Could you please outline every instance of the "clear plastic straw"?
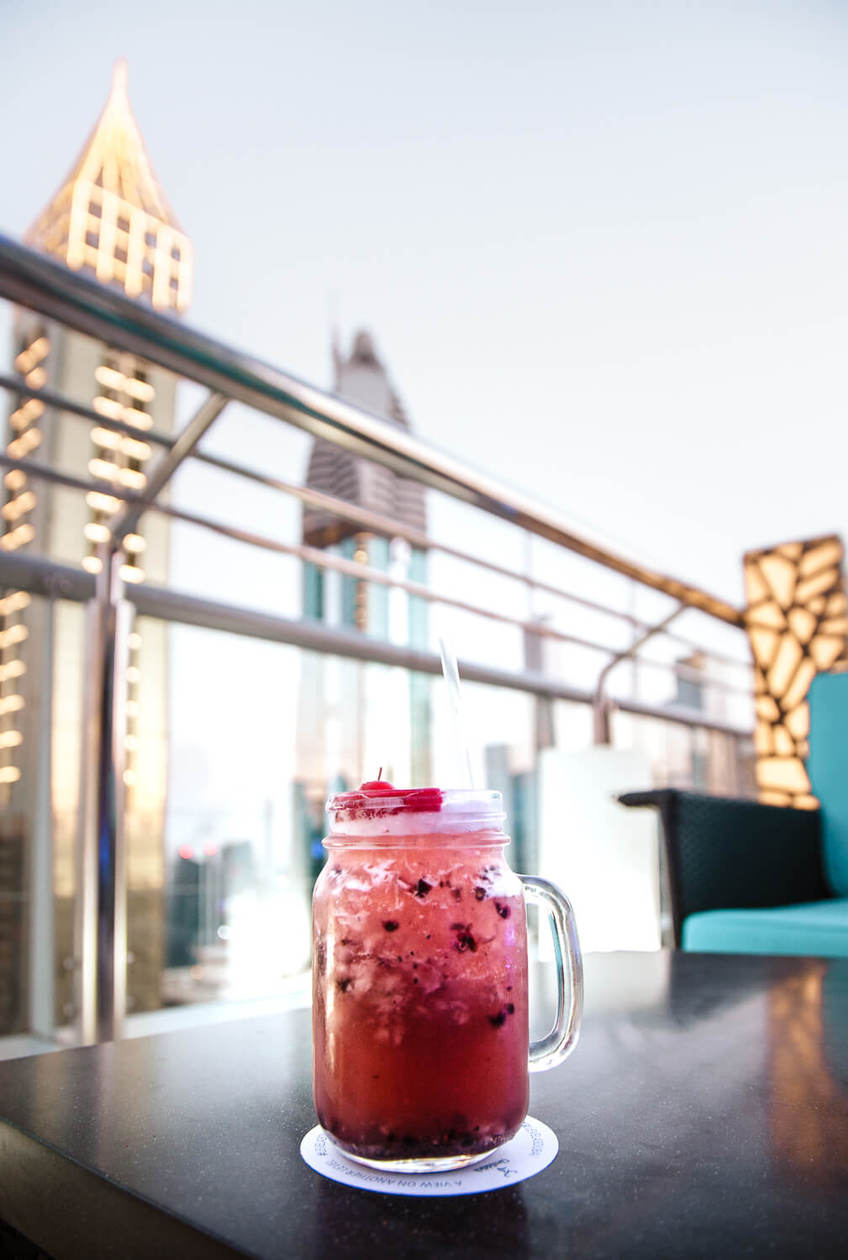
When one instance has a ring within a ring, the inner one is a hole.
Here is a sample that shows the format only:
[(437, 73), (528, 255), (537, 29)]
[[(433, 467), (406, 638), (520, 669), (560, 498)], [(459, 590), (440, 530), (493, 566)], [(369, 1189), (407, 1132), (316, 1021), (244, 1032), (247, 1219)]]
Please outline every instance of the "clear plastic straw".
[(469, 745), (464, 722), (458, 666), (455, 654), (445, 638), (440, 636), (439, 642), (443, 673), (454, 717), (458, 748), (464, 761), (468, 787), (475, 788)]

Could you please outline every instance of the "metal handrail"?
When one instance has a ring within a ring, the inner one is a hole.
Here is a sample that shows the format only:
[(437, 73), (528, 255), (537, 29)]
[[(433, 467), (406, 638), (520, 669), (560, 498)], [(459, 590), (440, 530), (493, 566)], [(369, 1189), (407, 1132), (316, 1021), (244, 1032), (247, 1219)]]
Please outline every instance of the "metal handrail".
[[(612, 617), (629, 625), (639, 634), (654, 631), (650, 624), (628, 612), (575, 593), (526, 573), (517, 572), (484, 557), (441, 542), (405, 523), (344, 501), (326, 493), (292, 483), (225, 458), (194, 448), (190, 457), (203, 464), (289, 495), (308, 505), (376, 533), (403, 539), (411, 545), (469, 563), (510, 580), (520, 582), (532, 590), (555, 596), (602, 615)], [(36, 397), (55, 410), (67, 412), (115, 432), (136, 436), (138, 430), (128, 423), (102, 415), (91, 407), (66, 398), (49, 389), (27, 387), (23, 378), (0, 373), (0, 388), (16, 393)], [(702, 651), (713, 661), (750, 672), (750, 663), (703, 646), (690, 638), (670, 630), (665, 637), (687, 648)], [(156, 430), (145, 430), (144, 441), (170, 452), (178, 440)], [(137, 496), (122, 496), (111, 490), (112, 496), (145, 506), (155, 498), (152, 487)], [(18, 466), (32, 475), (47, 477), (44, 467), (19, 462)], [(603, 644), (588, 644), (608, 651)], [(100, 489), (97, 485), (83, 487), (79, 488)], [(65, 484), (76, 485), (72, 479)]]
[[(362, 632), (301, 618), (296, 619), (236, 605), (226, 604), (145, 583), (133, 587), (126, 595), (139, 615), (262, 640), (367, 662), (393, 666), (437, 676), (443, 671), (439, 654), (373, 638)], [(84, 603), (93, 599), (97, 582), (92, 575), (76, 567), (38, 557), (0, 552), (0, 585), (7, 584), (35, 595)], [(538, 673), (510, 671), (465, 660), (458, 662), (462, 676), (467, 682), (507, 688), (545, 699), (556, 699), (591, 706), (594, 691), (575, 687)], [(649, 718), (744, 739), (750, 738), (750, 727), (712, 717), (696, 709), (676, 704), (664, 706), (650, 705), (634, 699), (616, 700), (615, 710), (634, 716)]]
[(200, 333), (9, 239), (0, 235), (0, 296), (60, 321), (74, 329), (142, 357), (185, 378), (286, 421), (316, 437), (322, 437), (393, 469), (397, 473), (478, 507), (629, 578), (737, 627), (742, 625), (742, 611), (709, 591), (635, 562), (577, 534), (564, 518), (494, 479), (478, 473), (385, 420), (240, 351)]
[[(229, 539), (279, 554), (293, 557), (322, 569), (338, 572), (349, 577), (403, 591), (417, 598), (486, 618), (540, 637), (601, 653), (610, 658), (601, 671), (598, 688), (612, 666), (634, 655), (639, 646), (665, 628), (649, 627), (633, 644), (621, 651), (608, 645), (535, 621), (513, 616), (485, 606), (435, 591), (425, 584), (402, 579), (358, 561), (335, 555), (307, 545), (287, 543), (240, 527), (234, 527), (197, 513), (176, 507), (172, 504), (149, 500), (148, 495), (109, 485), (108, 494), (125, 504), (124, 527), (112, 531), (116, 538), (132, 527), (144, 510), (150, 510), (182, 523), (204, 529)], [(85, 492), (103, 490), (102, 484), (51, 468), (37, 461), (11, 458), (0, 451), (0, 467), (18, 468), (31, 478)], [(689, 677), (707, 683), (712, 689), (728, 694), (749, 695), (747, 690), (714, 678), (706, 680), (702, 671), (690, 667), (684, 662), (664, 662), (640, 655), (638, 663), (642, 666), (668, 671), (679, 677)], [(667, 621), (682, 611), (679, 604)]]

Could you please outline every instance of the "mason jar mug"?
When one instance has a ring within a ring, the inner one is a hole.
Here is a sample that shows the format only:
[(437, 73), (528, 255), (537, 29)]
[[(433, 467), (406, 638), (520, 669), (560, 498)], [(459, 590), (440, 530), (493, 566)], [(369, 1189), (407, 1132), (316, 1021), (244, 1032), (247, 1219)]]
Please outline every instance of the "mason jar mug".
[[(529, 1073), (561, 1063), (576, 1044), (582, 1008), (582, 964), (573, 913), (563, 893), (545, 880), (515, 875), (506, 863), (501, 793), (475, 790), (397, 789), (378, 781), (330, 799), (326, 863), (314, 888), (313, 1007), (315, 1105), (321, 1125), (347, 1157), (377, 1167), (420, 1172), (455, 1169), (481, 1160), (516, 1134), (528, 1110)], [(554, 1026), (542, 1042), (529, 1043), (526, 899), (542, 904), (553, 929), (558, 979), (558, 1008)]]

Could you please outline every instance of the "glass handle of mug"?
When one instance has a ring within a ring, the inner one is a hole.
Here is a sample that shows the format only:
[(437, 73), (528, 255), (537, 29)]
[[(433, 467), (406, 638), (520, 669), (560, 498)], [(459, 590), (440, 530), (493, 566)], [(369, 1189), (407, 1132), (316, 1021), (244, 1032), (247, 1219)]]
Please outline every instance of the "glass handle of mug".
[[(531, 1043), (529, 1057), (529, 1071), (534, 1072), (544, 1071), (557, 1065), (569, 1055), (577, 1043), (582, 1015), (583, 995), (583, 975), (582, 960), (573, 909), (564, 894), (552, 883), (537, 877), (521, 876), (526, 901), (541, 905), (546, 911), (553, 935), (557, 976), (557, 1010), (554, 1025), (545, 1037)], [(567, 989), (570, 1000), (566, 1008)]]

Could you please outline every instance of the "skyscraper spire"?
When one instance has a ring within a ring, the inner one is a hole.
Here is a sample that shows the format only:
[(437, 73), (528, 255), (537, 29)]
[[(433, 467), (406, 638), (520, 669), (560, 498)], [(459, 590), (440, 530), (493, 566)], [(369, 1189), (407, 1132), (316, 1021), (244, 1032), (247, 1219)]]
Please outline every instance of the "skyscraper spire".
[(115, 63), (108, 101), (72, 170), (26, 236), (27, 243), (64, 261), (70, 268), (90, 270), (101, 282), (119, 285), (130, 297), (147, 299), (156, 308), (183, 312), (189, 304), (192, 273), (192, 249), (176, 218), (153, 171), (140, 132), (129, 106), (127, 91), (127, 62), (121, 59)]
[[(306, 483), (309, 488), (342, 498), (354, 505), (384, 514), (424, 532), (426, 528), (425, 492), (421, 484), (401, 477), (389, 469), (371, 462), (321, 438), (316, 438), (311, 450)], [(368, 330), (360, 329), (355, 335), (349, 356), (345, 358), (333, 336), (334, 392), (409, 430), (409, 421)], [(308, 544), (320, 547), (331, 545), (358, 532), (358, 527), (343, 521), (322, 509), (306, 506), (303, 513), (303, 538)]]
[(128, 75), (128, 61), (124, 58), (118, 58), (114, 64), (113, 69), (112, 82), (110, 95), (122, 94), (126, 98), (127, 93)]

